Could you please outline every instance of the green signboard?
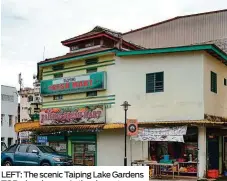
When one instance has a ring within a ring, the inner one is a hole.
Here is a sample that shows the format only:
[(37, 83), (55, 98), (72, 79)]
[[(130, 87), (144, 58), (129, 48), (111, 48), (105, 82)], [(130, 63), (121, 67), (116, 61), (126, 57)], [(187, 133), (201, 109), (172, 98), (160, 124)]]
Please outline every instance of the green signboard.
[(52, 95), (66, 94), (73, 93), (77, 93), (93, 91), (100, 90), (105, 90), (106, 88), (106, 72), (94, 72), (96, 73), (92, 73), (78, 76), (70, 77), (66, 77), (49, 80), (45, 80), (41, 81), (41, 95), (45, 96)]

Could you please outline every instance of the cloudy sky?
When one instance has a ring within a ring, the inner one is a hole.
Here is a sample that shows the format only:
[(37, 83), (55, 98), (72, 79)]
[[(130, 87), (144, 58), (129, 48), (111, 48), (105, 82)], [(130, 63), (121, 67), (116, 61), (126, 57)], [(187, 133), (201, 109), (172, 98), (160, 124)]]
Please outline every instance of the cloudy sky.
[(24, 86), (32, 86), (33, 80), (33, 74), (36, 74), (36, 64), (43, 59), (44, 45), (45, 47), (45, 58), (49, 58), (61, 55), (66, 53), (68, 49), (62, 46), (60, 42), (65, 39), (81, 34), (90, 30), (97, 25), (103, 26), (114, 30), (124, 32), (177, 16), (216, 10), (227, 8), (227, 4), (226, 0), (149, 0), (74, 0), (2, 0), (1, 9), (1, 56), (1, 84), (6, 85), (19, 87), (18, 82), (18, 75), (21, 71), (24, 82)]

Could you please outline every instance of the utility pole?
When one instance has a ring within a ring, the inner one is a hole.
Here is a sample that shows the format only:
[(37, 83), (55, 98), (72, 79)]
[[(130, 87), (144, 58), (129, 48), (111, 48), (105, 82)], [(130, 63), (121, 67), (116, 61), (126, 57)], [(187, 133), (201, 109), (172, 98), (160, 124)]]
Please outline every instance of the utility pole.
[[(19, 73), (18, 78), (18, 82), (20, 86), (19, 93), (20, 96), (21, 94), (23, 81), (21, 73)], [(17, 143), (20, 144), (21, 142), (19, 136), (19, 131), (17, 134)], [(20, 105), (18, 109), (19, 109), (20, 112)]]

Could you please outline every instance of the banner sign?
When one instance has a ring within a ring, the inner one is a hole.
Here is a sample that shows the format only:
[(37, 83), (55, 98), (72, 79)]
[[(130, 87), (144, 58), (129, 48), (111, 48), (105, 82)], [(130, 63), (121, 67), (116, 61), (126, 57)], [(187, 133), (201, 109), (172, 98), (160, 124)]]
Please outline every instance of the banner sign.
[(184, 140), (183, 136), (159, 136), (155, 135), (157, 136), (153, 135), (154, 136), (150, 135), (142, 135), (144, 136), (139, 135), (138, 137), (132, 137), (133, 140), (138, 141), (160, 141), (175, 142), (184, 142)]
[(187, 131), (187, 126), (181, 126), (179, 127), (175, 127), (159, 128), (146, 128), (140, 129), (140, 132), (145, 135), (153, 135), (160, 136), (164, 135), (167, 136), (179, 136), (186, 135)]
[(50, 95), (66, 94), (73, 93), (77, 93), (93, 91), (100, 90), (105, 90), (106, 88), (106, 72), (94, 72), (96, 73), (91, 73), (89, 74), (71, 77), (60, 78), (48, 80), (45, 80), (41, 81), (41, 95), (45, 96)]
[(77, 124), (86, 124), (101, 123), (105, 123), (105, 106), (103, 105), (91, 105), (93, 106), (74, 107), (74, 106), (59, 108), (52, 108), (42, 109), (40, 113), (40, 125), (48, 125)]
[(161, 128), (140, 128), (137, 136), (132, 137), (132, 139), (139, 141), (162, 141), (179, 142), (184, 142), (183, 134), (184, 135), (186, 135), (187, 131), (187, 127), (185, 126), (181, 126), (183, 127), (179, 127)]

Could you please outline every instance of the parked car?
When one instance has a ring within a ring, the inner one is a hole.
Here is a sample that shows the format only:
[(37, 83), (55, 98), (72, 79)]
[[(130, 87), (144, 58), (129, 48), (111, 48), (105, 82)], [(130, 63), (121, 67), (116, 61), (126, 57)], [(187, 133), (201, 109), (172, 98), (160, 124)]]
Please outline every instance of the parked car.
[(1, 142), (1, 152), (6, 150), (7, 148), (6, 144), (2, 141)]
[(69, 166), (73, 165), (72, 160), (69, 156), (61, 154), (57, 152), (52, 148), (48, 146), (41, 145), (27, 144), (16, 144), (11, 146), (1, 153), (1, 165), (4, 166)]

